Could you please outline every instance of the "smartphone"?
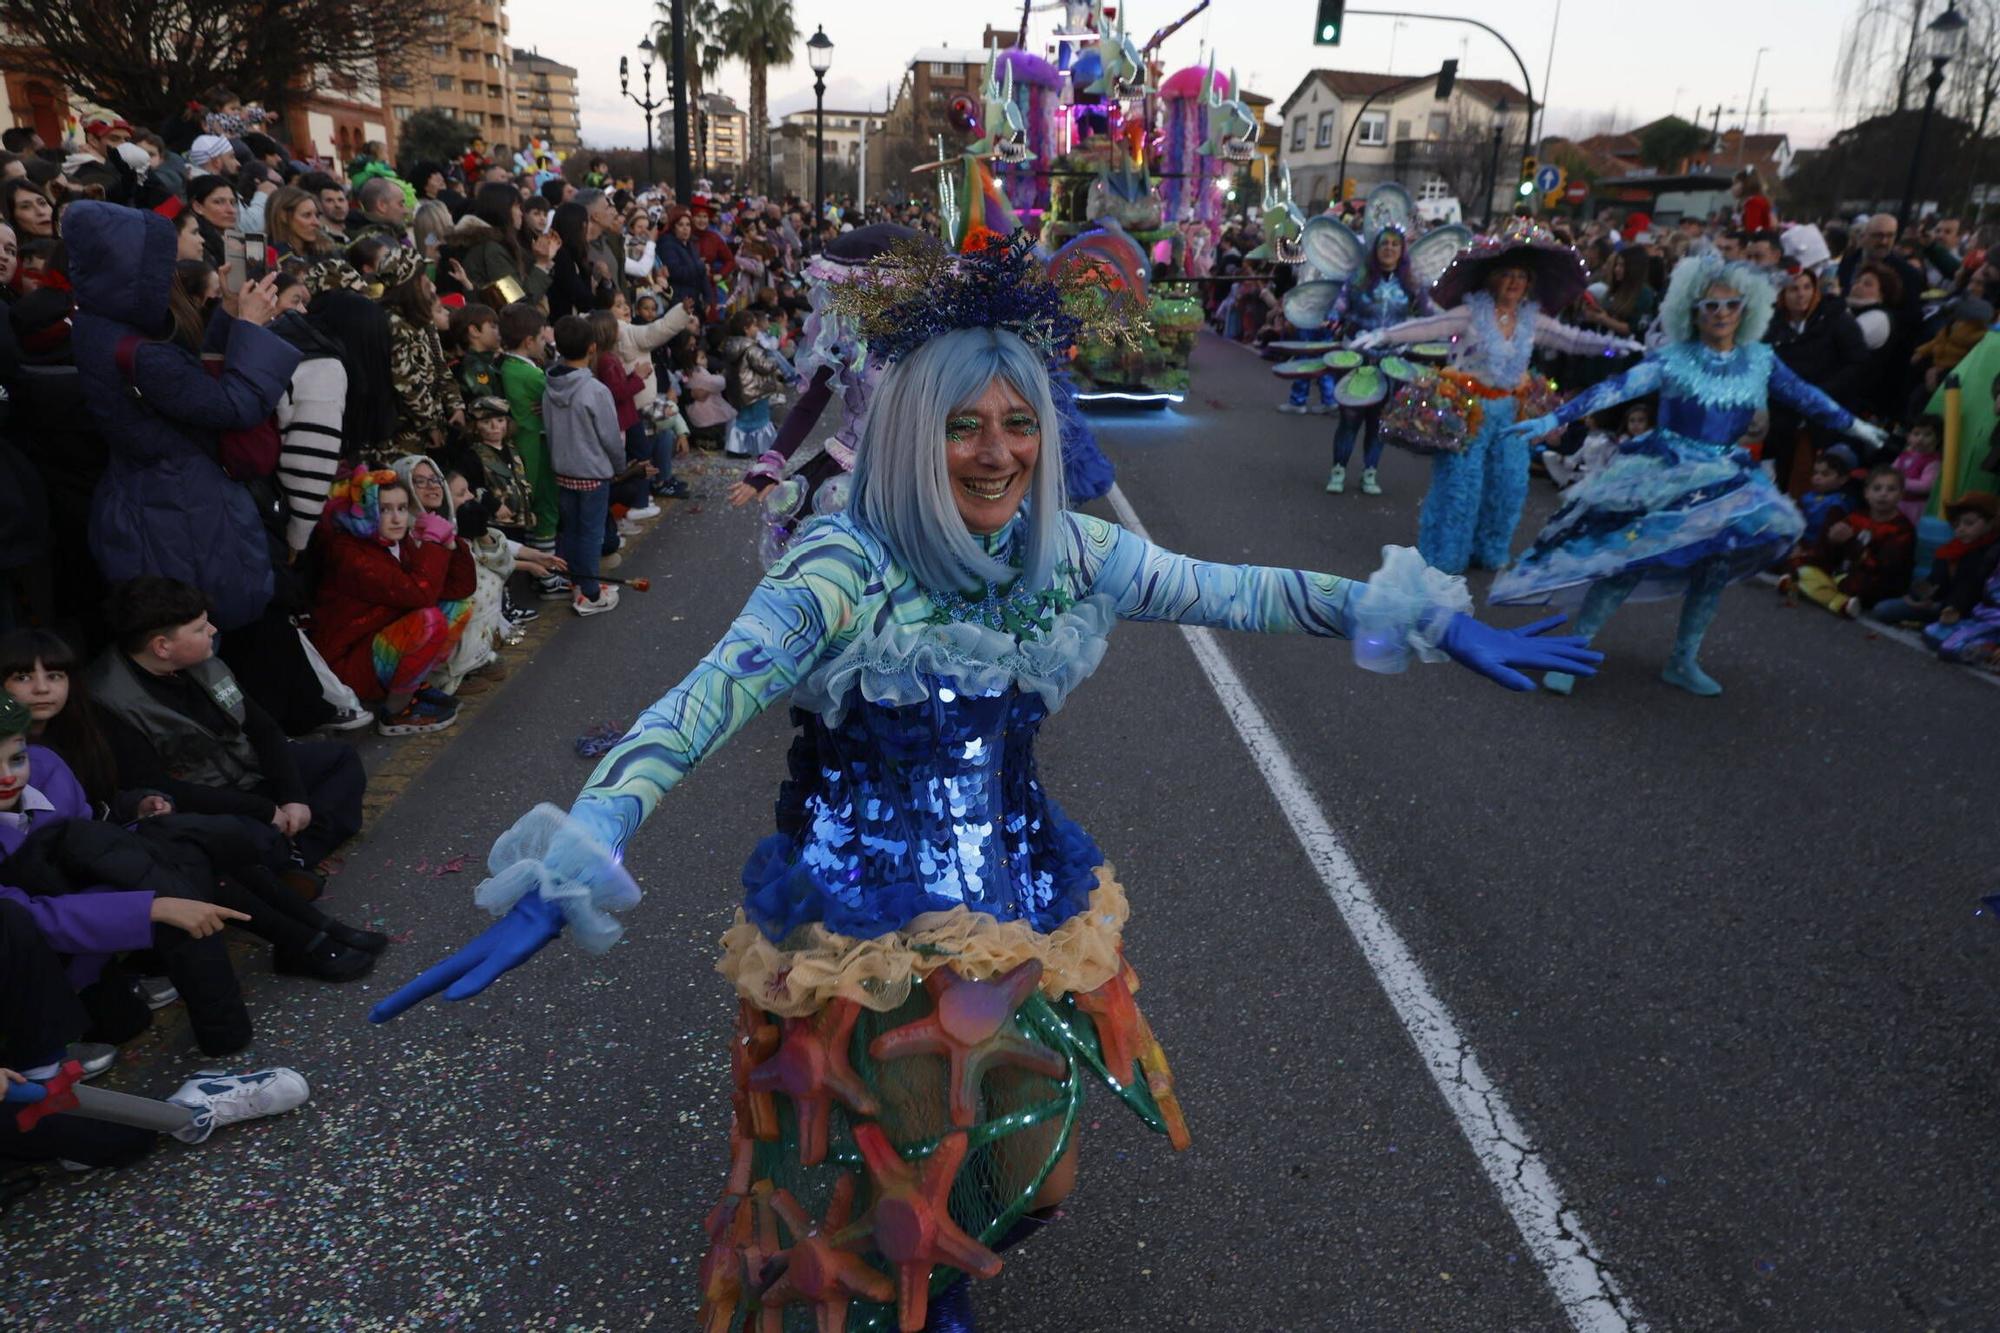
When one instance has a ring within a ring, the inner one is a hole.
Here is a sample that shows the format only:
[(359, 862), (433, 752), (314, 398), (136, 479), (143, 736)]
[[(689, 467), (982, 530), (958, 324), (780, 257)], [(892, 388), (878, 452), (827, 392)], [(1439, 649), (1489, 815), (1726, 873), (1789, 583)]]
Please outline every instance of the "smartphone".
[(243, 235), (245, 280), (253, 283), (261, 280), (266, 276), (268, 269), (267, 261), (268, 251), (264, 234), (253, 232)]
[[(246, 238), (232, 227), (223, 234), (224, 260), (221, 271), (225, 293), (231, 297), (237, 295), (247, 283), (247, 249)], [(261, 259), (263, 252), (260, 246), (258, 253)]]

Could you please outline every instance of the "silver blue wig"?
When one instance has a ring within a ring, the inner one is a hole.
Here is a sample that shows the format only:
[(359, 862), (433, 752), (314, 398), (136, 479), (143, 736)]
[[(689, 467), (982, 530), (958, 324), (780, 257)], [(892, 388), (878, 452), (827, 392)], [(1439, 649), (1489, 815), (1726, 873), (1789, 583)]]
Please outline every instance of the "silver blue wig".
[(887, 369), (873, 396), (852, 476), (849, 516), (885, 544), (890, 554), (925, 586), (942, 591), (967, 591), (988, 582), (1004, 585), (1016, 575), (1010, 564), (989, 554), (959, 515), (948, 467), (946, 435), (949, 416), (972, 405), (996, 379), (1009, 385), (1034, 412), (1041, 430), (1041, 447), (1022, 508), (1023, 530), (1018, 534), (1025, 587), (1039, 589), (1049, 585), (1057, 558), (1064, 497), (1059, 421), (1042, 358), (1014, 334), (990, 327), (954, 330), (929, 340)]
[(1776, 286), (1758, 267), (1745, 262), (1726, 262), (1714, 253), (1685, 257), (1674, 267), (1659, 315), (1673, 341), (1692, 341), (1699, 337), (1694, 320), (1694, 306), (1712, 287), (1720, 286), (1739, 294), (1745, 300), (1735, 342), (1740, 345), (1761, 342), (1771, 320), (1777, 297)]

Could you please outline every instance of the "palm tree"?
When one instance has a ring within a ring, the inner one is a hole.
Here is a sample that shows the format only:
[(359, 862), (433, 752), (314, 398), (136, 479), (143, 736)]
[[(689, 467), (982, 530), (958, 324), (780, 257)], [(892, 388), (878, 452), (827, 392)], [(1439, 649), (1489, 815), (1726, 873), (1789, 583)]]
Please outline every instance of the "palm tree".
[(719, 19), (716, 36), (727, 57), (743, 62), (749, 71), (749, 161), (746, 165), (746, 176), (755, 188), (768, 187), (768, 116), (767, 73), (769, 68), (791, 65), (799, 37), (790, 0), (729, 0)]
[[(691, 110), (698, 107), (709, 81), (715, 78), (726, 55), (716, 38), (720, 12), (717, 0), (685, 0), (685, 60), (684, 83)], [(656, 0), (658, 16), (654, 38), (655, 46), (670, 60), (672, 48), (671, 0)], [(691, 148), (697, 176), (707, 175), (705, 136), (698, 129), (698, 117), (690, 115)]]

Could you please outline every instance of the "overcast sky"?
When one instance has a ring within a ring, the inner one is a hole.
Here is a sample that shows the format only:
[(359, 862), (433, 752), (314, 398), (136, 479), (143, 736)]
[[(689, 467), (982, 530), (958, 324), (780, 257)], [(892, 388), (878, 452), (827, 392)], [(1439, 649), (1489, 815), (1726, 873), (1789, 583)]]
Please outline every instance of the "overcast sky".
[[(1841, 31), (1862, 0), (1676, 0), (1643, 6), (1620, 0), (1403, 0), (1383, 8), (1475, 15), (1508, 34), (1541, 97), (1554, 38), (1554, 65), (1548, 87), (1549, 132), (1586, 134), (1614, 121), (1621, 128), (1673, 112), (1741, 107), (1749, 96), (1759, 47), (1769, 48), (1756, 72), (1755, 103), (1769, 102), (1768, 130), (1789, 132), (1796, 147), (1817, 146), (1842, 123), (1835, 106), (1834, 69)], [(1312, 46), (1313, 0), (1217, 0), (1165, 44), (1169, 68), (1200, 62), (1213, 42), (1220, 67), (1236, 66), (1247, 88), (1282, 101), (1312, 67), (1419, 74), (1456, 55), (1463, 75), (1520, 81), (1519, 69), (1500, 42), (1463, 24), (1353, 16), (1341, 47)], [(826, 100), (828, 107), (880, 109), (919, 46), (975, 46), (985, 23), (1018, 24), (1020, 6), (963, 0), (794, 0), (802, 37), (823, 24), (835, 47)], [(618, 56), (632, 54), (635, 90), (638, 80), (637, 42), (646, 32), (649, 7), (633, 5), (630, 34), (616, 34), (596, 6), (581, 25), (575, 0), (509, 0), (513, 42), (580, 69), (582, 134), (591, 146), (641, 146), (644, 116), (618, 94)], [(770, 73), (772, 115), (812, 105), (812, 76), (801, 48), (796, 64)], [(1127, 0), (1126, 17), (1137, 44), (1187, 11), (1193, 0)], [(747, 104), (747, 76), (741, 66), (727, 66), (720, 77), (720, 89)], [(1038, 49), (1056, 14), (1036, 14), (1030, 42)]]

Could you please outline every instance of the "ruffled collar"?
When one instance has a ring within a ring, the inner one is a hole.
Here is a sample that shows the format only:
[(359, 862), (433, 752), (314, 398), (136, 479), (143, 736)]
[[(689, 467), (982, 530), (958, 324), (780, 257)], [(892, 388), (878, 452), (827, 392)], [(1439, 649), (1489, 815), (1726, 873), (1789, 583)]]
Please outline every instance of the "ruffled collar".
[(1524, 300), (1517, 309), (1514, 330), (1511, 337), (1502, 331), (1495, 302), (1489, 293), (1482, 291), (1467, 296), (1464, 303), (1471, 311), (1470, 345), (1460, 367), (1496, 388), (1512, 388), (1526, 375), (1533, 353), (1539, 305), (1533, 300)]
[(1698, 341), (1684, 341), (1670, 345), (1656, 353), (1670, 388), (1680, 396), (1691, 398), (1710, 408), (1756, 408), (1765, 405), (1772, 352), (1764, 343), (1739, 344), (1728, 352), (1716, 352)]

